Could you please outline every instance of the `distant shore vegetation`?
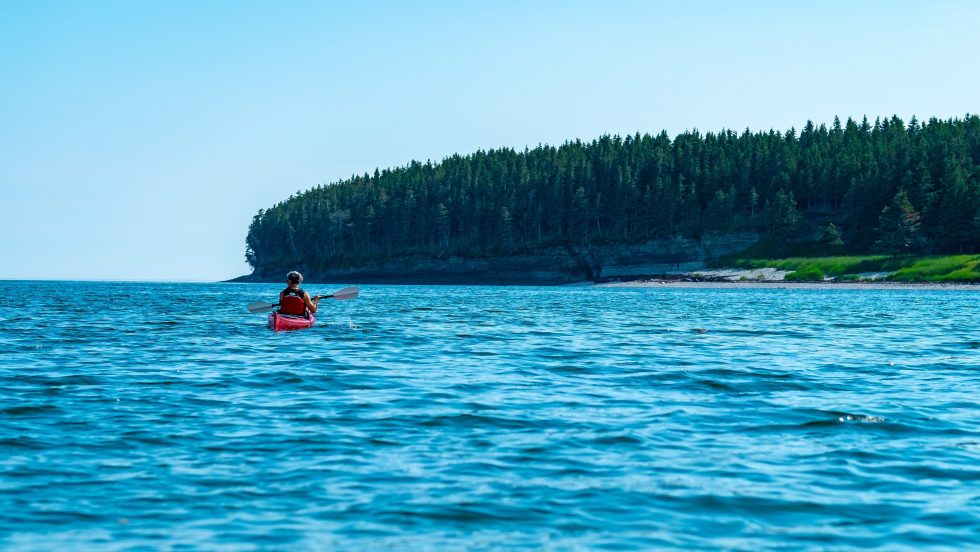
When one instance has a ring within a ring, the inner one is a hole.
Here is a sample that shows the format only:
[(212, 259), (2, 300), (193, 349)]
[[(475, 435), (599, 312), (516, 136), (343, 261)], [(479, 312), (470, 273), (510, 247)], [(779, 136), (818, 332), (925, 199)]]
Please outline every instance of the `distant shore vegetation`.
[(920, 259), (896, 272), (898, 279), (966, 276), (977, 271), (970, 261), (947, 273), (927, 256), (980, 253), (980, 117), (968, 114), (962, 118), (903, 121), (899, 118), (834, 120), (830, 126), (806, 123), (801, 130), (683, 132), (672, 139), (664, 132), (655, 135), (603, 136), (590, 142), (572, 141), (556, 147), (544, 145), (521, 151), (503, 148), (381, 170), (303, 191), (254, 215), (246, 240), (246, 260), (257, 273), (270, 273), (293, 267), (312, 270), (353, 266), (400, 257), (482, 257), (514, 254), (545, 247), (642, 242), (672, 236), (699, 237), (706, 233), (758, 232), (762, 236), (758, 250), (771, 257), (831, 257), (793, 270), (833, 274), (856, 258), (868, 268)]
[(926, 256), (904, 255), (899, 256), (881, 255), (863, 256), (811, 257), (795, 257), (780, 259), (738, 258), (722, 258), (715, 265), (738, 268), (772, 268), (789, 271), (784, 278), (790, 281), (822, 281), (829, 278), (839, 282), (871, 279), (906, 282), (967, 283), (980, 282), (980, 255)]

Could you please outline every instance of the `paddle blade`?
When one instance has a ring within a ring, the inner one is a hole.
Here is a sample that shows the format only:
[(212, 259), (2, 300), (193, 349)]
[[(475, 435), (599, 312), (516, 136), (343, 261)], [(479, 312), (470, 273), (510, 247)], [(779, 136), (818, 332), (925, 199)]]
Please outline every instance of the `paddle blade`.
[(349, 300), (355, 298), (359, 293), (359, 287), (347, 287), (349, 288), (344, 288), (333, 293), (330, 297), (337, 300)]
[(249, 312), (253, 313), (268, 312), (274, 309), (279, 305), (266, 302), (253, 302), (248, 305)]

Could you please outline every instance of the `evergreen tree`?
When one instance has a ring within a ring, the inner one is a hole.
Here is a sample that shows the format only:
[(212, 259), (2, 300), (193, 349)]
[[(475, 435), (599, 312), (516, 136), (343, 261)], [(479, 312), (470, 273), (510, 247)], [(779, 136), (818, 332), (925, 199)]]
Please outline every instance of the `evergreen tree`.
[(449, 247), (450, 243), (449, 233), (450, 231), (450, 218), (448, 209), (444, 203), (439, 203), (437, 210), (437, 221), (440, 238), (443, 247)]
[(826, 251), (834, 253), (843, 247), (844, 243), (839, 230), (833, 223), (829, 223), (823, 232), (818, 242)]
[(722, 231), (729, 229), (732, 225), (733, 213), (733, 202), (730, 195), (721, 190), (718, 190), (708, 207), (705, 214), (705, 230)]
[(508, 252), (512, 250), (514, 245), (513, 238), (512, 218), (509, 209), (506, 207), (502, 207), (500, 212), (499, 231), (500, 240), (503, 250)]
[(800, 223), (801, 217), (792, 193), (787, 193), (780, 189), (776, 194), (773, 200), (767, 204), (764, 214), (766, 232), (769, 237), (778, 240), (785, 240), (793, 238)]
[(921, 249), (920, 228), (920, 216), (915, 210), (905, 191), (901, 191), (896, 194), (891, 204), (883, 209), (879, 219), (877, 231), (878, 239), (875, 243), (875, 249), (882, 252), (897, 254), (917, 252)]
[(977, 190), (976, 181), (968, 179), (966, 169), (958, 159), (953, 158), (947, 161), (944, 179), (944, 192), (937, 216), (941, 231), (940, 242), (946, 245), (948, 250), (961, 253), (974, 248), (978, 245), (975, 241), (978, 230), (977, 223), (977, 213), (980, 208), (980, 191)]
[(580, 186), (576, 191), (573, 197), (573, 217), (572, 221), (573, 225), (573, 230), (572, 234), (576, 236), (579, 243), (587, 243), (588, 239), (589, 206), (584, 187)]

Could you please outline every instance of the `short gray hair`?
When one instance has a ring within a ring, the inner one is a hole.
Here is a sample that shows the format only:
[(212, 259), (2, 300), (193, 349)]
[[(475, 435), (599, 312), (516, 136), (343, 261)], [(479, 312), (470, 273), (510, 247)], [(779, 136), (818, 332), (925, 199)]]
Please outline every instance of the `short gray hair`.
[(287, 280), (292, 283), (298, 283), (302, 282), (303, 278), (299, 272), (295, 271), (292, 271), (287, 274)]

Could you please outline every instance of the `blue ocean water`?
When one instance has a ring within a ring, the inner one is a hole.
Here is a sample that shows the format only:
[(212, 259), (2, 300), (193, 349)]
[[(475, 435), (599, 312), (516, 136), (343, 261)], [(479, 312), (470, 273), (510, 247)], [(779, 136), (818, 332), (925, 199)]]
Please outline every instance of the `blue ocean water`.
[[(0, 283), (0, 548), (16, 550), (161, 548), (256, 549), (564, 549), (976, 548), (980, 540), (980, 294), (968, 291), (925, 290), (681, 289), (363, 286), (358, 300), (324, 302), (315, 329), (276, 334), (265, 328), (265, 316), (247, 313), (247, 302), (273, 299), (280, 286), (250, 284)], [(303, 286), (313, 293), (327, 293), (342, 286)]]

